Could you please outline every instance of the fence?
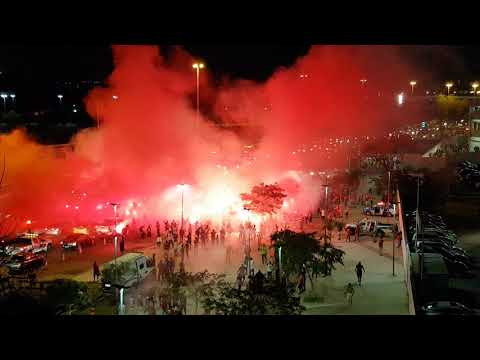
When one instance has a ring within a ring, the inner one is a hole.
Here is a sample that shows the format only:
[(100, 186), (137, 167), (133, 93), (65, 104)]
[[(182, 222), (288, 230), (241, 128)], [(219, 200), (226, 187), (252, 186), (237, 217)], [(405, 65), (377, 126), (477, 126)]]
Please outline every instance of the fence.
[(407, 288), (408, 295), (409, 301), (409, 311), (411, 315), (415, 315), (415, 306), (413, 292), (412, 288), (411, 273), (411, 265), (412, 263), (411, 258), (411, 254), (409, 248), (407, 234), (407, 230), (403, 218), (404, 216), (400, 193), (401, 192), (397, 191), (397, 201), (399, 205), (399, 219), (400, 227), (402, 234), (402, 247), (404, 267), (405, 281)]

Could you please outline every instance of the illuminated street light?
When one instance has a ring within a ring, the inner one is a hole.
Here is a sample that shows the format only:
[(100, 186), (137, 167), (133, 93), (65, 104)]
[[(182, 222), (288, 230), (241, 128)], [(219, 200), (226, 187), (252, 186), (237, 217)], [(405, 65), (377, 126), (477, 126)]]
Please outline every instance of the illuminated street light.
[(411, 96), (412, 95), (413, 97), (414, 91), (414, 87), (416, 86), (417, 82), (414, 80), (410, 82), (410, 84), (412, 88)]
[(199, 110), (200, 104), (200, 69), (204, 69), (205, 65), (202, 63), (194, 63), (192, 67), (196, 70), (196, 85), (197, 99), (196, 103), (197, 111), (196, 115), (197, 115), (196, 123), (199, 124), (200, 118), (200, 108)]
[(4, 105), (4, 112), (6, 112), (6, 99), (8, 95), (4, 93), (3, 92), (0, 96), (1, 97), (2, 97)]
[(449, 96), (450, 90), (450, 89), (453, 85), (453, 83), (449, 82), (444, 85), (447, 87), (447, 96)]
[(477, 93), (476, 90), (479, 86), (479, 83), (478, 82), (474, 82), (472, 85), (473, 91), (473, 92), (474, 97)]
[(365, 86), (367, 82), (367, 79), (361, 79), (360, 82), (363, 86)]
[(118, 96), (114, 95), (112, 97), (113, 100), (117, 100), (120, 98)]
[(63, 95), (62, 94), (58, 94), (57, 97), (59, 100), (60, 106), (62, 103)]
[(404, 102), (404, 95), (405, 94), (401, 93), (399, 94), (398, 94), (397, 98), (397, 102), (399, 106), (402, 106)]

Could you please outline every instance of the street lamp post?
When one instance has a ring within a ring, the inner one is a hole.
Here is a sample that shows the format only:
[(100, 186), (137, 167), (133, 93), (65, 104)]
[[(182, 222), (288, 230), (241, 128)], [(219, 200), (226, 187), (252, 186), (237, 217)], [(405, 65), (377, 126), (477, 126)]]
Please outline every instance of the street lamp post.
[(410, 82), (410, 84), (412, 88), (411, 96), (412, 95), (413, 97), (414, 93), (414, 87), (416, 86), (417, 82), (414, 80)]
[(2, 97), (3, 101), (4, 108), (4, 112), (6, 112), (6, 102), (7, 94), (2, 93), (0, 96)]
[(196, 119), (196, 123), (198, 124), (200, 120), (200, 74), (200, 70), (204, 68), (206, 66), (202, 63), (195, 63), (194, 62), (193, 67), (196, 71)]
[(183, 231), (184, 225), (184, 190), (187, 185), (182, 183), (177, 186), (181, 189), (181, 228)]
[(58, 94), (57, 97), (59, 100), (59, 104), (62, 105), (63, 94), (62, 96), (62, 94)]
[(15, 102), (16, 96), (15, 94), (11, 94), (9, 95), (12, 100), (12, 102), (14, 110), (15, 110)]
[(449, 96), (450, 90), (450, 89), (453, 85), (453, 83), (449, 82), (444, 85), (447, 87), (447, 96)]
[(114, 256), (115, 276), (115, 282), (117, 282), (117, 250), (118, 246), (117, 227), (117, 207), (120, 205), (117, 203), (111, 203), (109, 204), (113, 207), (114, 213)]
[(390, 187), (391, 177), (391, 173), (392, 172), (388, 171), (388, 178), (387, 195), (387, 210), (389, 209), (390, 205)]
[(327, 176), (326, 179), (326, 183), (323, 185), (322, 185), (325, 189), (325, 224), (324, 222), (325, 230), (325, 245), (327, 241), (327, 230), (328, 212), (329, 207), (328, 200), (328, 190), (329, 186), (328, 179), (329, 181), (329, 176)]

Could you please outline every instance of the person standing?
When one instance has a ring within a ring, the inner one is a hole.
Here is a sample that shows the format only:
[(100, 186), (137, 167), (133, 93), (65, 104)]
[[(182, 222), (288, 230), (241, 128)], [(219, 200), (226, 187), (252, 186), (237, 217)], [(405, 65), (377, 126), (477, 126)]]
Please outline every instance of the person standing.
[(306, 289), (306, 273), (302, 270), (300, 274), (298, 287), (299, 291), (300, 294), (304, 293)]
[(395, 239), (396, 241), (396, 247), (399, 248), (400, 248), (402, 239), (402, 233), (400, 232), (399, 231), (396, 235)]
[(383, 250), (384, 240), (382, 236), (379, 241), (379, 252), (380, 256), (383, 256)]
[(264, 265), (268, 262), (267, 261), (268, 250), (266, 245), (262, 244), (260, 247), (260, 252), (262, 261), (262, 265)]
[(355, 241), (359, 242), (360, 232), (360, 226), (358, 223), (355, 229)]
[(361, 286), (362, 276), (365, 271), (365, 269), (361, 262), (359, 262), (356, 266), (356, 273), (359, 286)]
[(220, 231), (220, 242), (222, 246), (224, 245), (226, 237), (226, 232), (224, 227), (223, 225)]
[(147, 227), (147, 237), (150, 238), (152, 237), (152, 229), (150, 223)]
[(226, 250), (226, 264), (230, 265), (229, 264), (231, 263), (232, 247), (230, 244), (228, 244)]
[(100, 270), (98, 265), (95, 260), (93, 266), (93, 278), (94, 282), (98, 280), (100, 277)]
[(271, 261), (269, 261), (267, 265), (267, 278), (270, 282), (272, 280), (273, 270), (273, 266)]
[(353, 302), (353, 296), (355, 291), (353, 285), (350, 283), (346, 286), (345, 295), (347, 299), (347, 303), (351, 306)]

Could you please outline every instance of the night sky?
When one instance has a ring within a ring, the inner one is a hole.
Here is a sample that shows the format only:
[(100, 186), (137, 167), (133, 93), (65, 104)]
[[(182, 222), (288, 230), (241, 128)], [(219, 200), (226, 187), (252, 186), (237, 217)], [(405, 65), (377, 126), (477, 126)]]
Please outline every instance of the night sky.
[[(9, 82), (25, 82), (30, 83), (39, 81), (72, 80), (103, 80), (112, 70), (111, 50), (109, 46), (61, 45), (56, 46), (13, 44), (3, 44), (0, 48), (0, 70), (7, 74)], [(305, 55), (308, 51), (310, 45), (304, 44), (258, 44), (234, 43), (232, 44), (193, 44), (184, 46), (193, 56), (200, 57), (207, 62), (210, 70), (218, 77), (225, 75), (261, 81), (267, 79), (278, 66), (287, 66), (293, 63), (297, 57)], [(452, 47), (435, 47), (419, 50), (415, 46), (405, 47), (405, 53), (408, 58), (437, 73), (439, 77), (452, 80), (474, 78), (480, 74), (480, 61), (476, 61), (480, 55), (480, 48), (472, 46)]]

